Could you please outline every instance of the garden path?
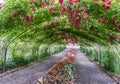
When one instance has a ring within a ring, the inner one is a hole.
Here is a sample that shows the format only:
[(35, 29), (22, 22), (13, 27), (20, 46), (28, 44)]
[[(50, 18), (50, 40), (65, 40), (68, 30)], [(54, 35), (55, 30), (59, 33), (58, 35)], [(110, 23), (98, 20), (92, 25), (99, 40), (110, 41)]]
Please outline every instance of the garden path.
[[(79, 49), (75, 49), (75, 63), (74, 61), (75, 66), (74, 75), (75, 79), (74, 84), (114, 84), (112, 79), (108, 76), (102, 71), (98, 68), (96, 64), (92, 62), (82, 53), (81, 52)], [(0, 78), (0, 84), (36, 84), (36, 79), (40, 77), (40, 75), (42, 75), (48, 70), (55, 64), (57, 60), (61, 59), (68, 50), (69, 52), (69, 49), (65, 49), (65, 50), (50, 57), (49, 59), (42, 62), (38, 63), (26, 68), (7, 75), (2, 78)]]
[(102, 71), (98, 68), (96, 64), (92, 62), (78, 49), (76, 49), (75, 52), (76, 52), (75, 55), (75, 64), (74, 62), (75, 66), (74, 75), (75, 79), (74, 84), (114, 84), (112, 79), (108, 76)]
[(36, 84), (36, 79), (38, 78), (42, 75), (48, 70), (55, 64), (57, 60), (61, 59), (64, 55), (65, 54), (69, 51), (69, 49), (65, 49), (65, 50), (50, 57), (49, 59), (42, 62), (38, 63), (26, 68), (19, 71), (17, 71), (14, 73), (9, 74), (5, 76), (2, 78), (0, 78), (0, 84)]

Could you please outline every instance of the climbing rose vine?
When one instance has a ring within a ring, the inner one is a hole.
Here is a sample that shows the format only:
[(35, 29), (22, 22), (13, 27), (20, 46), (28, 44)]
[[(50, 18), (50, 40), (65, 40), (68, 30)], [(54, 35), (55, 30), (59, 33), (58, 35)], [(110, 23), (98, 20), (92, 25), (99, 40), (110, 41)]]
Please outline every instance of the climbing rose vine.
[(117, 27), (119, 31), (120, 29), (120, 24), (118, 24), (118, 26)]
[(63, 1), (65, 0), (59, 0), (59, 3), (62, 4), (63, 4)]
[(0, 2), (0, 9), (2, 9), (2, 4)]
[(52, 14), (54, 11), (54, 7), (52, 7), (49, 9)]
[[(62, 38), (63, 36), (66, 41), (67, 42), (76, 43), (78, 39), (72, 38), (73, 37), (74, 37), (74, 33), (73, 35), (70, 33), (71, 31), (66, 29), (65, 27), (68, 25), (74, 30), (81, 33), (80, 34), (81, 36), (82, 34), (85, 39), (88, 36), (87, 40), (88, 39), (91, 40), (91, 37), (95, 42), (94, 38), (96, 35), (96, 38), (102, 38), (107, 39), (105, 40), (108, 41), (113, 44), (117, 40), (119, 40), (119, 34), (112, 33), (106, 29), (110, 30), (108, 29), (114, 30), (118, 32), (120, 29), (120, 24), (115, 15), (109, 14), (106, 13), (110, 11), (112, 8), (112, 0), (93, 0), (93, 2), (91, 4), (87, 5), (88, 3), (79, 4), (85, 0), (39, 0), (41, 1), (33, 0), (28, 0), (29, 3), (27, 4), (30, 4), (30, 11), (31, 12), (27, 13), (29, 11), (24, 9), (20, 10), (20, 9), (13, 12), (13, 17), (15, 20), (19, 20), (18, 19), (24, 23), (28, 23), (27, 25), (31, 26), (37, 23), (40, 24), (43, 22), (39, 23), (39, 19), (43, 18), (41, 19), (44, 21), (46, 21), (44, 25), (44, 26), (46, 29), (50, 27), (52, 28), (50, 29), (55, 31), (54, 32), (62, 35), (58, 35), (59, 37), (61, 36)], [(2, 4), (0, 4), (0, 8), (1, 10), (4, 8)], [(38, 12), (39, 10), (38, 11), (39, 7), (42, 11), (43, 9), (43, 12)], [(64, 17), (65, 15), (65, 19), (61, 20), (62, 15)], [(60, 33), (61, 29), (64, 32)], [(51, 32), (48, 30), (46, 30), (46, 32)], [(104, 38), (104, 35), (106, 35), (106, 37)], [(24, 11), (22, 14), (21, 11)], [(47, 20), (49, 20), (48, 22), (47, 24)], [(56, 4), (57, 2), (57, 6)], [(46, 14), (46, 18), (45, 16)], [(89, 35), (87, 35), (88, 33)], [(96, 42), (98, 42), (97, 40)], [(89, 3), (89, 0), (88, 1)], [(10, 13), (11, 15), (11, 12)], [(42, 13), (44, 14), (41, 14)], [(38, 18), (39, 17), (41, 18)], [(57, 17), (59, 18), (56, 18)], [(61, 24), (63, 25), (60, 25)], [(59, 27), (56, 27), (57, 26)], [(106, 31), (108, 32), (105, 32)], [(85, 35), (87, 36), (84, 36)], [(118, 39), (115, 39), (116, 38)]]

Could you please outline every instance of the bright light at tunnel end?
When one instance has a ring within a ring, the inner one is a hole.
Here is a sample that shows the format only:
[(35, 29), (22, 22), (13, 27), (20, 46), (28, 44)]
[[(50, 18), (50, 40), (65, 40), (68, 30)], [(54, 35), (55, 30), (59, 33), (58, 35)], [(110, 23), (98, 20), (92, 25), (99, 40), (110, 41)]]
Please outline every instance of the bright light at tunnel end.
[(4, 2), (2, 1), (4, 0), (0, 0), (0, 3)]

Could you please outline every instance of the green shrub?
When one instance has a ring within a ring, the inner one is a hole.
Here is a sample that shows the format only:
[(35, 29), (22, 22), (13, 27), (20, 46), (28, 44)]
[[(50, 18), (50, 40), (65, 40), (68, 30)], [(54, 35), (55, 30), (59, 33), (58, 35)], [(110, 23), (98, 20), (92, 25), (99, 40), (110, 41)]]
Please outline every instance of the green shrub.
[(16, 63), (10, 60), (8, 60), (5, 65), (5, 70), (9, 70), (15, 68), (17, 66)]
[(14, 58), (13, 58), (16, 65), (19, 66), (25, 65), (29, 63), (29, 60), (26, 59), (22, 56), (14, 56)]
[(104, 67), (108, 70), (114, 72), (115, 72), (115, 57), (112, 51), (111, 51), (107, 49), (104, 50), (103, 58), (104, 56), (103, 63)]
[(0, 58), (0, 73), (2, 70), (2, 60)]
[(101, 47), (103, 46), (99, 47), (101, 46), (97, 47), (99, 46), (90, 47), (86, 47), (82, 46), (81, 49), (81, 51), (85, 53), (86, 55), (90, 57), (94, 60), (100, 62), (101, 65), (105, 67), (105, 69), (106, 69), (113, 72), (118, 73), (120, 73), (120, 53), (118, 52), (120, 52), (118, 48), (114, 47), (115, 48), (111, 49), (108, 47)]
[[(42, 61), (46, 59), (51, 55), (56, 53), (64, 49), (66, 47), (63, 45), (50, 45), (52, 46), (44, 45), (44, 43), (40, 49), (39, 47), (41, 46), (38, 44), (32, 45), (32, 46), (27, 43), (24, 43), (26, 44), (19, 42), (21, 43), (15, 43), (14, 45), (10, 46), (10, 49), (9, 56), (7, 55), (6, 63), (4, 65), (4, 70), (8, 70), (13, 68), (22, 66), (34, 61)], [(2, 72), (3, 68), (3, 63), (0, 58), (0, 69)]]

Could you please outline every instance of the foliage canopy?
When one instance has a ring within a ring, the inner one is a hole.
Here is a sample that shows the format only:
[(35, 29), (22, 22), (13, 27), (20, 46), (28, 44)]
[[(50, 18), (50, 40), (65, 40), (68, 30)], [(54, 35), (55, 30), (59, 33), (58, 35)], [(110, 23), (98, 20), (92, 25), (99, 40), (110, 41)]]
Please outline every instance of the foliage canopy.
[(103, 45), (107, 45), (116, 44), (120, 43), (120, 33), (119, 35), (120, 29), (120, 0), (5, 0), (3, 4), (1, 4), (0, 15), (0, 36), (2, 36), (6, 38), (7, 39), (11, 39), (20, 34), (22, 34), (19, 38), (20, 41), (30, 42), (30, 41), (34, 42), (49, 43), (47, 44), (56, 43), (67, 43), (69, 42), (74, 43), (78, 42), (83, 45), (91, 45), (95, 43), (97, 43)]

